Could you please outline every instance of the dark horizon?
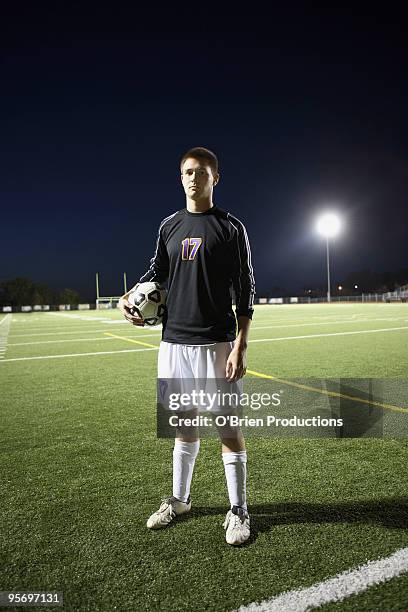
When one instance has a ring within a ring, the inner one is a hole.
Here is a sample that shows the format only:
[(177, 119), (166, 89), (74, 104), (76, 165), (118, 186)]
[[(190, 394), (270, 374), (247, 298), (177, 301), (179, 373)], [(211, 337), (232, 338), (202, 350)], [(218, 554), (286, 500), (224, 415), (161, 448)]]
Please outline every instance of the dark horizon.
[(403, 23), (396, 14), (348, 15), (339, 11), (322, 14), (301, 8), (272, 16), (208, 15), (194, 19), (174, 14), (157, 18), (144, 12), (119, 14), (102, 7), (97, 14), (76, 16), (69, 8), (25, 8), (18, 14), (11, 9), (2, 9), (1, 73), (4, 93), (0, 102), (1, 143), (2, 259), (0, 282), (18, 276), (57, 288), (69, 287), (91, 297), (96, 270), (100, 273), (102, 293), (118, 294), (124, 270), (131, 286), (146, 270), (155, 248), (157, 229), (161, 219), (186, 205), (179, 177), (179, 159), (192, 146), (207, 146), (219, 156), (221, 179), (214, 192), (214, 203), (238, 216), (246, 226), (251, 244), (258, 298), (279, 285), (298, 295), (304, 286), (325, 286), (325, 245), (314, 229), (316, 215), (327, 208), (338, 210), (345, 228), (331, 246), (333, 285), (349, 273), (366, 268), (378, 273), (406, 268), (408, 172), (407, 80), (408, 56)]

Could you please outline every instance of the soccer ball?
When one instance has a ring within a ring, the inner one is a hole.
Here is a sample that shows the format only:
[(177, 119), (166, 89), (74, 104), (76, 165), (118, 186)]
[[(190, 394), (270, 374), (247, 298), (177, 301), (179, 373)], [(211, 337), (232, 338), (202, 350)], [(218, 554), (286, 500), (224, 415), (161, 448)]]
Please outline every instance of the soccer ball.
[(154, 326), (162, 323), (166, 308), (165, 304), (166, 300), (166, 291), (158, 283), (152, 282), (146, 282), (142, 283), (138, 283), (128, 297), (128, 301), (133, 305), (132, 313), (142, 318), (146, 325)]

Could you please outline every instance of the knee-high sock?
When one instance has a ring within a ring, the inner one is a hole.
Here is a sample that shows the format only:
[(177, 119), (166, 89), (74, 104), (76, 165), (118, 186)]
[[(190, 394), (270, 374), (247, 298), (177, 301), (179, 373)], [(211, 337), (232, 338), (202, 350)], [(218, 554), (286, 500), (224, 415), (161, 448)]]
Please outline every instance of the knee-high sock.
[(190, 494), (190, 489), (191, 483), (195, 460), (199, 451), (200, 441), (192, 442), (184, 442), (176, 438), (173, 453), (173, 496), (181, 501), (186, 502)]
[(227, 452), (222, 454), (230, 503), (231, 507), (235, 505), (247, 509), (246, 496), (246, 471), (247, 455), (246, 451), (241, 451), (239, 452)]

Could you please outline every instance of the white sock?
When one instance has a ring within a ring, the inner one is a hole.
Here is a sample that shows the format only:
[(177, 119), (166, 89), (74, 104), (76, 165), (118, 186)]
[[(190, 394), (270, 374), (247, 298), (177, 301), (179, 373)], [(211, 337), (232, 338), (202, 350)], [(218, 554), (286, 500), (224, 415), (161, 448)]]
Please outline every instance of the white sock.
[(241, 451), (239, 452), (228, 452), (222, 454), (230, 503), (231, 507), (235, 505), (247, 509), (246, 496), (246, 469), (247, 455), (246, 451)]
[(173, 453), (173, 496), (181, 501), (186, 502), (190, 494), (191, 483), (195, 460), (199, 451), (200, 441), (192, 442), (184, 442), (176, 438)]

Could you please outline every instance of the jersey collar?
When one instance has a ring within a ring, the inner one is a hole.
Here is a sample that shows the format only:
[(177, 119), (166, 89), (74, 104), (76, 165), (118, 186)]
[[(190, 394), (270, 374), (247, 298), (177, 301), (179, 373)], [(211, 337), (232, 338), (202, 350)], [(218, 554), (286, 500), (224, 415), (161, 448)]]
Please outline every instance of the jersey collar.
[(214, 213), (217, 207), (218, 206), (214, 205), (212, 207), (207, 210), (203, 212), (195, 212), (197, 213), (190, 212), (186, 207), (184, 210), (186, 214), (194, 217), (198, 217), (206, 215), (210, 215)]

